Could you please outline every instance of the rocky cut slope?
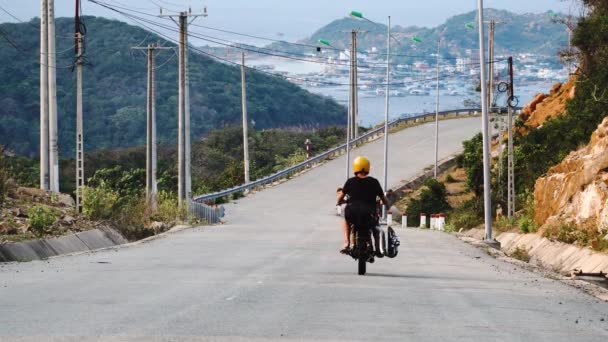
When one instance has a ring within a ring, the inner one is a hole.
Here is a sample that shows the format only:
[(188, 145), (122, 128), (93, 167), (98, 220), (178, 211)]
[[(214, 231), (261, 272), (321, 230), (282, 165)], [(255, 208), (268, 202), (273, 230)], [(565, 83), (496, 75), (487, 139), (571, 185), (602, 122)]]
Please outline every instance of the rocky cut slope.
[(546, 175), (537, 179), (534, 192), (535, 221), (537, 225), (547, 227), (553, 225), (574, 224), (578, 226), (582, 225), (594, 227), (601, 231), (608, 229), (608, 117), (606, 117), (593, 134), (590, 143), (582, 148), (569, 154), (563, 161), (549, 170)]

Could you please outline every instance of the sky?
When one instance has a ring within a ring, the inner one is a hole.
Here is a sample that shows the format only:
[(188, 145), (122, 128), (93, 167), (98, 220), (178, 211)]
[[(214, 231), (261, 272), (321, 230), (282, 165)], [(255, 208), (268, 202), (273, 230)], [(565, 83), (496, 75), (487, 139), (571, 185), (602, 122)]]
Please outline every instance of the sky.
[[(152, 14), (158, 14), (160, 6), (167, 10), (184, 10), (190, 6), (193, 12), (200, 11), (206, 5), (209, 13), (209, 17), (197, 19), (199, 24), (224, 29), (275, 38), (290, 40), (305, 38), (321, 27), (336, 19), (346, 16), (352, 9), (362, 12), (366, 17), (379, 22), (385, 22), (389, 14), (393, 24), (404, 26), (420, 26), (433, 27), (442, 23), (449, 17), (477, 9), (477, 0), (251, 0), (99, 0), (113, 5), (126, 7)], [(574, 0), (484, 0), (484, 7), (510, 10), (517, 13), (538, 13), (550, 10), (558, 12), (568, 13), (570, 5)], [(0, 6), (22, 20), (27, 20), (40, 15), (40, 0), (0, 0)], [(129, 22), (129, 20), (87, 0), (82, 0), (83, 14), (109, 17)], [(74, 16), (74, 0), (55, 0), (56, 17)], [(9, 15), (0, 10), (0, 22), (16, 22)], [(235, 41), (253, 43), (248, 41), (234, 37)]]

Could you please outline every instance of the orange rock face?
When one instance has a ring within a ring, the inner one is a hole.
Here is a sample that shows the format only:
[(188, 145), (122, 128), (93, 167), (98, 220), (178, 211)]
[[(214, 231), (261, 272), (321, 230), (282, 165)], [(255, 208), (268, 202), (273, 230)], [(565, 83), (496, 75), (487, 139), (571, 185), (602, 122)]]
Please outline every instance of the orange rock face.
[(585, 222), (591, 222), (597, 225), (598, 229), (602, 230), (608, 228), (608, 117), (606, 117), (593, 134), (590, 142), (587, 146), (571, 153), (559, 164), (551, 168), (546, 175), (536, 180), (534, 195), (535, 213), (535, 223), (540, 226), (556, 222), (571, 222), (579, 224)]
[(572, 76), (568, 82), (564, 84), (558, 83), (555, 84), (550, 91), (549, 95), (540, 93), (535, 96), (534, 99), (523, 108), (520, 117), (526, 124), (526, 128), (523, 128), (519, 131), (524, 134), (531, 129), (533, 129), (543, 125), (545, 121), (553, 117), (563, 114), (566, 110), (566, 104), (568, 100), (574, 97), (575, 86), (576, 80), (576, 76)]

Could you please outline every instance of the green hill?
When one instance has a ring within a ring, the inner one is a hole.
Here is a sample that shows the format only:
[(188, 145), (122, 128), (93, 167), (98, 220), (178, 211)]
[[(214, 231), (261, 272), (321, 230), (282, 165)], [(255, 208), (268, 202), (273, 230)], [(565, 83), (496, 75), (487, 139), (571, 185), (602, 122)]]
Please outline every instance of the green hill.
[[(485, 20), (495, 19), (497, 21), (495, 38), (496, 46), (496, 54), (513, 55), (519, 53), (532, 53), (557, 57), (559, 50), (567, 46), (567, 31), (565, 26), (552, 21), (548, 13), (532, 14), (516, 14), (505, 10), (485, 9)], [(449, 18), (445, 23), (434, 28), (396, 26), (392, 28), (392, 35), (400, 41), (393, 48), (393, 54), (421, 56), (429, 56), (436, 52), (438, 36), (442, 38), (443, 42), (442, 54), (447, 57), (458, 57), (466, 55), (466, 49), (478, 49), (477, 30), (464, 27), (468, 23), (476, 23), (476, 10)], [(361, 51), (377, 47), (382, 53), (386, 46), (386, 25), (382, 23), (375, 24), (368, 21), (346, 17), (336, 20), (314, 32), (311, 36), (299, 42), (307, 44), (317, 44), (319, 39), (326, 39), (334, 46), (338, 48), (348, 48), (350, 44), (350, 35), (347, 31), (354, 29), (364, 31), (358, 35), (358, 46)], [(398, 61), (406, 63), (420, 58), (400, 57)], [(283, 43), (275, 43), (270, 46), (279, 49), (284, 49), (288, 46)], [(422, 43), (414, 43), (411, 39), (414, 35), (422, 39)], [(302, 52), (306, 49), (296, 48)]]
[[(90, 150), (133, 146), (145, 144), (146, 59), (142, 54), (134, 53), (130, 47), (159, 41), (166, 46), (175, 46), (142, 29), (119, 21), (93, 17), (84, 17), (87, 26), (86, 47), (87, 65), (84, 72), (84, 108), (85, 150)], [(0, 24), (0, 29), (5, 39), (0, 39), (0, 143), (20, 155), (37, 156), (39, 144), (39, 19), (34, 19), (28, 23), (12, 24)], [(254, 71), (248, 71), (248, 113), (258, 129), (278, 127), (323, 126), (343, 123), (346, 117), (346, 109), (332, 100), (314, 95), (287, 81)], [(212, 129), (240, 122), (240, 71), (238, 67), (214, 61), (191, 50), (189, 57), (192, 137), (196, 139)], [(58, 18), (57, 23), (57, 85), (60, 152), (62, 156), (73, 156), (75, 136), (75, 73), (70, 69), (74, 59), (73, 18)], [(177, 133), (177, 62), (171, 50), (158, 55), (157, 66), (167, 61), (157, 72), (157, 110), (159, 143), (175, 145)]]

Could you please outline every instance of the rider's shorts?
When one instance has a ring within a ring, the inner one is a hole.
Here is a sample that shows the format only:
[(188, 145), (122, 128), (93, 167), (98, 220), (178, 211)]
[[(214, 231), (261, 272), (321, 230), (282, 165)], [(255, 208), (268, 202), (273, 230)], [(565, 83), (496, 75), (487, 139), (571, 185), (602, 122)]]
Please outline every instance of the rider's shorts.
[(357, 228), (372, 228), (376, 226), (377, 222), (376, 223), (375, 207), (367, 205), (360, 203), (349, 203), (345, 210), (345, 217), (348, 222), (353, 225)]

